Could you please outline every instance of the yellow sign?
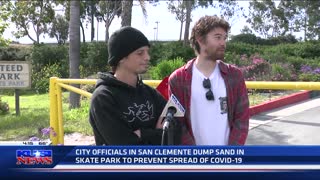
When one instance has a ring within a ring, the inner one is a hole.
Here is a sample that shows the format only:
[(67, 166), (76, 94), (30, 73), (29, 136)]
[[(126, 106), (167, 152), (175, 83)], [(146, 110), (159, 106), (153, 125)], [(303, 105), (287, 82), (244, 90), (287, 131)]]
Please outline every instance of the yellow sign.
[(31, 65), (29, 62), (23, 61), (0, 61), (0, 89), (17, 89), (30, 88), (31, 86)]

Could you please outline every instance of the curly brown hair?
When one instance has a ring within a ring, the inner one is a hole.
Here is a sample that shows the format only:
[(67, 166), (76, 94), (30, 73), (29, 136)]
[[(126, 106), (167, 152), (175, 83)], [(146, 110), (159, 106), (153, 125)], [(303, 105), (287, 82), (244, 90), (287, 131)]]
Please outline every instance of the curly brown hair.
[(230, 26), (228, 22), (222, 18), (220, 18), (216, 15), (212, 16), (205, 15), (207, 16), (202, 17), (197, 21), (192, 29), (190, 40), (191, 46), (195, 51), (198, 55), (200, 52), (200, 47), (196, 39), (196, 38), (200, 37), (204, 37), (212, 30), (219, 27), (223, 28), (226, 32), (227, 33), (229, 32), (230, 28)]

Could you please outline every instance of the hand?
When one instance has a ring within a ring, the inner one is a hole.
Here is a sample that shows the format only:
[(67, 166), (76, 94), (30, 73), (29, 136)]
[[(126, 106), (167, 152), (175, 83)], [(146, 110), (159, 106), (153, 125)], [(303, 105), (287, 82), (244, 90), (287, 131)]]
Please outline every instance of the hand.
[(156, 125), (156, 129), (162, 129), (163, 127), (164, 121), (164, 117), (159, 117), (159, 118)]
[(140, 139), (141, 137), (141, 133), (140, 129), (136, 130), (134, 132)]

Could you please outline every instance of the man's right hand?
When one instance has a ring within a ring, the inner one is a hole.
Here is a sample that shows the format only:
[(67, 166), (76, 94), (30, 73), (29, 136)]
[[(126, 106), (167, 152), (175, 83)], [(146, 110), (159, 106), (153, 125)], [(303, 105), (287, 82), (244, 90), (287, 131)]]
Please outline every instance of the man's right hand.
[(140, 139), (141, 137), (141, 133), (140, 129), (136, 130), (134, 132)]
[(156, 129), (162, 129), (163, 127), (164, 121), (164, 117), (159, 117), (159, 118), (156, 125)]

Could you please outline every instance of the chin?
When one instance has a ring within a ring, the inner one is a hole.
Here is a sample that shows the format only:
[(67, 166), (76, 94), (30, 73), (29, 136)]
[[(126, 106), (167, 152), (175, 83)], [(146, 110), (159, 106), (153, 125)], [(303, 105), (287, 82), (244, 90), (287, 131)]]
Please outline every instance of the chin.
[(219, 60), (224, 60), (224, 56), (223, 55), (221, 56), (216, 56), (216, 58), (214, 59)]
[(147, 70), (141, 70), (141, 72), (140, 70), (138, 74), (143, 74), (147, 72)]

